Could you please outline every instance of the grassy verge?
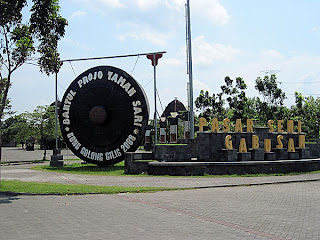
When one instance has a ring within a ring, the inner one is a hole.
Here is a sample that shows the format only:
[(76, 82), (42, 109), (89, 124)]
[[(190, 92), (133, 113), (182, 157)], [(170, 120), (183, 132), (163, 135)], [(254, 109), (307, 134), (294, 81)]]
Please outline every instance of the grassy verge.
[(72, 185), (49, 183), (28, 182), (16, 181), (12, 181), (2, 180), (1, 182), (0, 191), (3, 192), (37, 194), (56, 194), (61, 195), (84, 194), (109, 194), (128, 193), (165, 191), (172, 190), (178, 190), (175, 188), (153, 187), (136, 187), (114, 186), (106, 186), (84, 185)]
[[(74, 174), (90, 175), (113, 176), (154, 176), (152, 175), (128, 175), (124, 174), (124, 162), (121, 162), (113, 166), (102, 167), (92, 164), (87, 164), (75, 163), (61, 167), (39, 166), (35, 166), (30, 169), (34, 170), (49, 171), (65, 173)], [(194, 178), (209, 177), (215, 178), (224, 177), (255, 177), (278, 176), (288, 176), (292, 175), (307, 174), (304, 172), (293, 172), (289, 173), (282, 174), (284, 173), (262, 174), (264, 173), (259, 174), (255, 174), (233, 175), (215, 175), (193, 176), (189, 176)], [(187, 177), (185, 176), (174, 176), (162, 175), (156, 177), (171, 177), (176, 178)], [(306, 172), (309, 173), (320, 173), (320, 171), (315, 171), (313, 172)]]
[(121, 163), (116, 164), (113, 166), (100, 167), (94, 164), (88, 164), (74, 163), (66, 165), (62, 167), (52, 167), (47, 165), (43, 166), (35, 166), (30, 169), (36, 170), (47, 171), (52, 171), (57, 172), (74, 174), (91, 175), (113, 176), (121, 176), (125, 175), (124, 172), (124, 162), (119, 162)]

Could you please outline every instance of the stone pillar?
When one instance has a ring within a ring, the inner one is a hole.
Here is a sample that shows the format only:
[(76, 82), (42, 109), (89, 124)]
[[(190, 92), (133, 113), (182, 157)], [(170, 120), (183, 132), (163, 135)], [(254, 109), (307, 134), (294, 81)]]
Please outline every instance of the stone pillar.
[(170, 143), (177, 143), (178, 139), (178, 118), (169, 118), (170, 130)]
[(163, 119), (161, 116), (160, 121), (160, 139), (159, 143), (164, 144), (167, 142), (166, 136), (166, 132), (167, 122), (165, 116)]
[(50, 164), (51, 167), (62, 167), (64, 165), (63, 156), (62, 154), (61, 156), (61, 150), (59, 149), (54, 149), (53, 151), (53, 155), (51, 155), (51, 159)]
[(188, 120), (189, 116), (189, 113), (187, 112), (185, 112), (184, 117), (184, 139), (186, 139), (186, 140), (190, 139), (190, 121)]

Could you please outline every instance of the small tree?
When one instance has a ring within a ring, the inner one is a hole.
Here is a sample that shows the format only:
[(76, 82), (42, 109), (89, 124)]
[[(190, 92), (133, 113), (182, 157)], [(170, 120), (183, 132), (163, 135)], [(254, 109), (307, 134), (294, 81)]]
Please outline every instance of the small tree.
[[(27, 0), (0, 0), (0, 92), (0, 122), (3, 115), (7, 100), (8, 93), (12, 80), (12, 74), (20, 67), (37, 51), (40, 56), (38, 62), (41, 71), (48, 75), (56, 72), (60, 69), (59, 55), (57, 47), (58, 41), (64, 36), (67, 23), (66, 19), (59, 15), (60, 8), (58, 0), (32, 0), (33, 4), (31, 8), (31, 15), (29, 23), (22, 23), (22, 10), (27, 4)], [(35, 48), (35, 41), (39, 47)], [(1, 145), (1, 135), (0, 137), (0, 147)]]

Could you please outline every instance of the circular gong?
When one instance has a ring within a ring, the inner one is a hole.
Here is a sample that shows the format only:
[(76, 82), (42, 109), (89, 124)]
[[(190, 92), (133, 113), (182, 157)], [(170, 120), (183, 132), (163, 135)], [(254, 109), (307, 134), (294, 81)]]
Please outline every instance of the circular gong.
[(100, 165), (111, 165), (123, 161), (125, 152), (134, 152), (139, 146), (144, 137), (146, 127), (148, 122), (149, 114), (149, 107), (147, 98), (141, 86), (129, 74), (122, 70), (111, 66), (100, 66), (89, 69), (78, 76), (70, 85), (66, 91), (62, 100), (59, 112), (59, 117), (62, 134), (67, 145), (78, 157), (86, 161)]

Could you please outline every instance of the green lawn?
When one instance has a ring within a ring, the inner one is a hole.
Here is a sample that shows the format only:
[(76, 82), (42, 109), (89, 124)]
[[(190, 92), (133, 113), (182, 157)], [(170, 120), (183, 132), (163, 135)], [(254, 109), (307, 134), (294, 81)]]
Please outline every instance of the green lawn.
[(125, 175), (124, 172), (124, 161), (119, 163), (112, 166), (101, 167), (94, 164), (86, 164), (76, 163), (64, 165), (63, 167), (52, 167), (47, 165), (43, 166), (35, 166), (30, 169), (36, 170), (47, 171), (52, 171), (66, 173), (74, 174), (91, 175), (115, 176), (121, 176)]
[[(73, 174), (91, 175), (112, 176), (130, 176), (125, 174), (124, 173), (124, 162), (121, 162), (113, 166), (102, 167), (92, 164), (86, 164), (76, 163), (65, 165), (62, 167), (51, 167), (47, 165), (43, 166), (35, 166), (30, 169), (34, 169), (32, 170), (50, 171)], [(215, 175), (193, 176), (189, 176), (194, 178), (201, 177), (211, 177), (215, 178), (222, 177), (254, 177), (277, 176), (284, 176), (293, 175), (306, 174), (303, 172), (298, 173), (295, 172), (291, 173), (282, 174), (284, 173), (264, 174), (265, 173), (257, 174), (231, 175)], [(187, 176), (174, 176), (162, 175), (156, 177), (171, 177), (176, 178), (185, 177)], [(147, 175), (142, 174), (138, 175), (129, 175), (132, 176), (154, 176), (152, 175)], [(313, 172), (307, 172), (310, 173), (320, 173), (320, 171), (315, 171)]]
[(31, 182), (13, 181), (1, 180), (0, 192), (25, 193), (34, 194), (56, 194), (61, 195), (84, 194), (109, 194), (128, 193), (165, 191), (172, 190), (177, 190), (173, 188), (157, 187), (135, 187), (113, 186), (106, 186), (84, 185), (73, 185), (65, 184), (45, 183)]

